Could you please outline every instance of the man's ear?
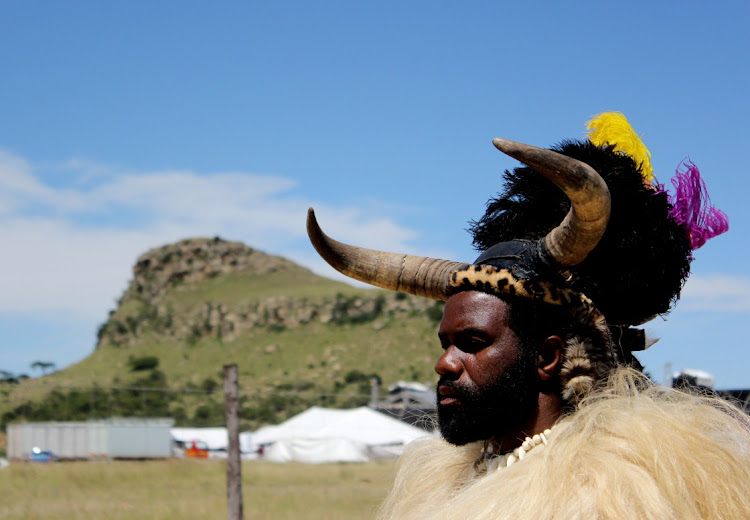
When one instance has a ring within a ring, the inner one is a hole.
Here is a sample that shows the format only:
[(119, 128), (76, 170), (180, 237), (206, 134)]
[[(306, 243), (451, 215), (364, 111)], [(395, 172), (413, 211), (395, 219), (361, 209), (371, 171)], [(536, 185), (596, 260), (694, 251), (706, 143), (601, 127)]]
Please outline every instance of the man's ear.
[(537, 369), (538, 376), (540, 381), (550, 381), (558, 375), (562, 367), (564, 347), (564, 341), (558, 336), (554, 335), (547, 338), (543, 341), (539, 351)]

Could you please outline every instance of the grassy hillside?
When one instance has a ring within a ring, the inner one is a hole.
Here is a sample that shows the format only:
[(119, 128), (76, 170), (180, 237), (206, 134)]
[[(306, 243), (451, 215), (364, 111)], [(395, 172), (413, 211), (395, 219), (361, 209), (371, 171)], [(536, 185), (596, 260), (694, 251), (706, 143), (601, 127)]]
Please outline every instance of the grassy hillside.
[(188, 240), (146, 253), (136, 264), (133, 281), (100, 331), (98, 346), (88, 358), (57, 373), (4, 388), (3, 421), (46, 418), (59, 420), (118, 415), (171, 415), (183, 424), (222, 424), (221, 372), (224, 364), (235, 363), (239, 365), (243, 426), (253, 428), (283, 419), (312, 405), (351, 406), (368, 402), (372, 376), (382, 381), (381, 389), (398, 380), (435, 381), (432, 367), (440, 349), (435, 334), (441, 311), (438, 303), (386, 291), (364, 289), (325, 279), (287, 260), (258, 252), (240, 244), (214, 240)]

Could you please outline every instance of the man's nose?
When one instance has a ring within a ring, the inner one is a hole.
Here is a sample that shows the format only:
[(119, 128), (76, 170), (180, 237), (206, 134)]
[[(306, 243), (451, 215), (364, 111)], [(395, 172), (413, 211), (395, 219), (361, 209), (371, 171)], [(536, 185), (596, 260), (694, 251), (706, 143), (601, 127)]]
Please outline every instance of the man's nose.
[(456, 378), (462, 373), (462, 366), (458, 354), (458, 349), (454, 346), (451, 345), (446, 349), (436, 362), (435, 369), (436, 373), (442, 377), (449, 374), (456, 376)]

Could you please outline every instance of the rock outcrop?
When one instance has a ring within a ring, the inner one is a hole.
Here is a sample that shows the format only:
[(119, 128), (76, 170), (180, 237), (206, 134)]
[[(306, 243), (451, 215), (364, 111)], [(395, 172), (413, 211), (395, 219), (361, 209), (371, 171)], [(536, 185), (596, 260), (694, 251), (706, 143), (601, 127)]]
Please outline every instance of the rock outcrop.
[(212, 239), (189, 239), (154, 249), (140, 256), (133, 269), (134, 277), (127, 292), (133, 291), (151, 302), (158, 301), (166, 290), (177, 285), (195, 283), (227, 273), (251, 270), (259, 275), (290, 268), (296, 265), (281, 257), (269, 255), (255, 250), (239, 242), (229, 242), (216, 237)]
[(333, 297), (273, 295), (259, 298), (251, 295), (239, 302), (227, 303), (219, 298), (202, 301), (188, 310), (176, 313), (170, 305), (170, 295), (196, 288), (210, 279), (234, 273), (250, 273), (254, 276), (266, 276), (271, 273), (304, 269), (289, 260), (255, 250), (241, 243), (216, 239), (189, 239), (154, 249), (139, 257), (134, 267), (133, 279), (110, 318), (99, 330), (97, 348), (108, 346), (126, 347), (135, 343), (140, 336), (148, 332), (191, 343), (205, 337), (214, 337), (229, 341), (250, 330), (261, 327), (276, 330), (304, 326), (312, 322), (336, 325), (371, 322), (374, 329), (382, 328), (387, 319), (397, 313), (428, 312), (439, 320), (440, 306), (431, 301), (402, 294), (377, 291), (365, 291), (355, 296), (338, 294)]

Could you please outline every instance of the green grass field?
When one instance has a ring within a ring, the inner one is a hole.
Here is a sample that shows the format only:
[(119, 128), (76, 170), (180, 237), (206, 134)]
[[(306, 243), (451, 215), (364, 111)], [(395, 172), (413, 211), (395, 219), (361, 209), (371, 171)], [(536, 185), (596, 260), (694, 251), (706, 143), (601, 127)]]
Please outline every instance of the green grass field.
[[(121, 461), (71, 462), (47, 464), (16, 463), (0, 471), (0, 488), (2, 492), (0, 503), (0, 518), (32, 520), (39, 519), (104, 519), (108, 520), (181, 519), (227, 519), (225, 461), (170, 459), (161, 461)], [(245, 519), (354, 520), (372, 518), (378, 506), (385, 496), (393, 479), (396, 464), (391, 461), (380, 461), (363, 464), (333, 464), (319, 465), (283, 464), (249, 461), (242, 466)]]

